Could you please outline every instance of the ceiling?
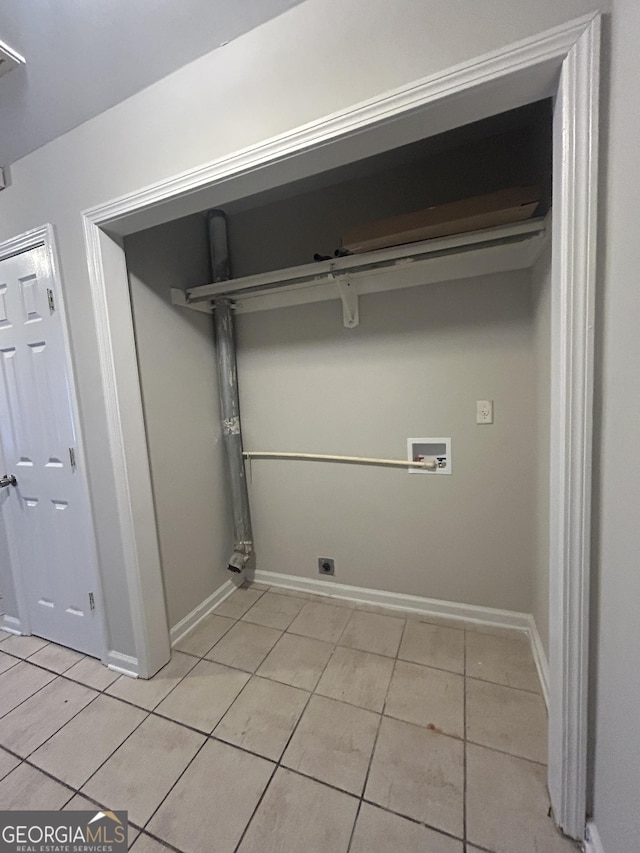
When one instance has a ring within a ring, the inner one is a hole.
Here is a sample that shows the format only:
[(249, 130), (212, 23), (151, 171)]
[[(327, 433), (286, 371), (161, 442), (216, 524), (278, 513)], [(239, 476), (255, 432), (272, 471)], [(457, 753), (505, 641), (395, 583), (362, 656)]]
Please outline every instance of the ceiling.
[(6, 166), (199, 57), (282, 13), (303, 0), (0, 0), (0, 40), (26, 58), (26, 64), (0, 77), (0, 166)]

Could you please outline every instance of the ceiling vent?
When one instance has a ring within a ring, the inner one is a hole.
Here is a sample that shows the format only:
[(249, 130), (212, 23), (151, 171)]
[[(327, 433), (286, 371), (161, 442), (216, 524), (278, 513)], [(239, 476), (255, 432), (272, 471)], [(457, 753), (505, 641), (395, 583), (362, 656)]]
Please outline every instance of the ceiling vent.
[(13, 69), (21, 65), (25, 64), (25, 59), (18, 53), (0, 40), (0, 77), (1, 77)]

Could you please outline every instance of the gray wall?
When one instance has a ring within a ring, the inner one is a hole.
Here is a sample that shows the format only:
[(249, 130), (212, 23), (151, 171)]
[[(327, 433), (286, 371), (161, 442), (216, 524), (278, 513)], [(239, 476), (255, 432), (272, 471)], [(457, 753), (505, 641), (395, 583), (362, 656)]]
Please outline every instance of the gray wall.
[(169, 623), (172, 627), (228, 579), (226, 567), (231, 548), (231, 524), (227, 509), (218, 408), (216, 370), (211, 316), (173, 307), (170, 300), (170, 287), (187, 288), (210, 280), (205, 220), (197, 215), (134, 235), (125, 241), (136, 336), (136, 343)]
[(603, 176), (601, 202), (601, 252), (595, 435), (596, 484), (594, 514), (594, 595), (596, 610), (592, 683), (595, 737), (593, 811), (605, 853), (637, 853), (639, 842), (640, 740), (637, 729), (640, 705), (640, 568), (640, 478), (640, 337), (638, 329), (640, 314), (638, 210), (640, 179), (637, 163), (637, 141), (640, 137), (640, 57), (636, 40), (640, 29), (640, 4), (635, 0), (615, 0), (606, 52), (603, 121)]
[[(18, 616), (18, 611), (16, 601), (15, 592), (9, 559), (7, 538), (5, 524), (0, 517), (0, 617), (5, 614), (12, 616)], [(2, 503), (7, 500), (9, 489), (0, 493), (0, 513), (2, 510)]]
[(532, 296), (533, 302), (536, 392), (535, 420), (537, 441), (536, 446), (535, 554), (534, 569), (532, 580), (532, 612), (548, 661), (549, 655), (549, 540), (550, 484), (549, 480), (550, 436), (550, 377), (551, 361), (550, 357), (551, 313), (551, 242), (532, 270)]
[[(535, 420), (528, 416), (537, 402), (529, 273), (525, 271), (361, 297), (359, 328), (344, 329), (339, 301), (244, 315), (238, 317), (239, 369), (244, 442), (247, 449), (294, 451), (406, 459), (406, 437), (452, 437), (453, 476), (412, 475), (403, 470), (285, 461), (253, 461), (251, 476), (251, 500), (258, 568), (317, 579), (317, 556), (330, 556), (336, 559), (336, 581), (466, 603), (530, 612), (535, 529)], [(478, 426), (475, 422), (475, 400), (495, 400), (495, 424)]]

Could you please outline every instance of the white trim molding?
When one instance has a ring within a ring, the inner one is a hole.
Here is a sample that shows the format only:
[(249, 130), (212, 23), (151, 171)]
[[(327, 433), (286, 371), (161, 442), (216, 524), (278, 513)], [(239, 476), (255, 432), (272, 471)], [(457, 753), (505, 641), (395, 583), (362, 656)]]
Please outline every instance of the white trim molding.
[(0, 626), (0, 630), (4, 631), (10, 634), (17, 635), (22, 635), (24, 632), (22, 626), (21, 620), (17, 617), (4, 614), (2, 617), (2, 623)]
[(111, 650), (109, 650), (106, 656), (106, 664), (109, 669), (118, 673), (129, 677), (136, 678), (140, 676), (140, 666), (137, 658)]
[(592, 21), (568, 53), (562, 68), (554, 110), (552, 278), (550, 481), (550, 663), (549, 788), (554, 814), (565, 834), (581, 840), (585, 833), (587, 776), (588, 651), (591, 508), (594, 308), (595, 303), (600, 16)]
[(584, 853), (605, 853), (603, 845), (598, 832), (597, 827), (594, 821), (590, 820), (587, 824), (586, 829), (584, 849)]
[(89, 210), (83, 214), (91, 291), (99, 339), (99, 356), (120, 529), (116, 532), (123, 544), (137, 655), (143, 672), (153, 672), (169, 648), (155, 520), (124, 253), (120, 236), (408, 143), (548, 96), (555, 96), (554, 165), (551, 471), (551, 652), (549, 690), (550, 725), (549, 784), (554, 812), (562, 831), (574, 838), (584, 838), (586, 790), (586, 701), (589, 559), (593, 303), (596, 197), (599, 37), (600, 15), (583, 17), (263, 142)]
[(542, 693), (548, 710), (550, 705), (549, 684), (550, 677), (548, 660), (544, 648), (534, 617), (530, 614), (529, 621), (528, 632), (533, 656), (541, 686)]
[(239, 586), (229, 579), (175, 625), (170, 630), (171, 647), (173, 648), (203, 620), (236, 590)]
[(254, 581), (276, 588), (280, 588), (366, 604), (376, 605), (401, 612), (454, 620), (471, 625), (514, 629), (529, 634), (531, 618), (529, 614), (480, 606), (434, 599), (412, 595), (347, 585), (331, 581), (317, 580), (260, 570), (256, 570), (253, 575)]

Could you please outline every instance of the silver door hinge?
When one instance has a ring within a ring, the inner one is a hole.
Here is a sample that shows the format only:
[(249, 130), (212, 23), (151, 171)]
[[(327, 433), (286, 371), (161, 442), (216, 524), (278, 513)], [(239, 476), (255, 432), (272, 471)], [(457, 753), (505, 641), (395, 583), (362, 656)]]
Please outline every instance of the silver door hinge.
[(52, 312), (56, 311), (55, 310), (55, 304), (53, 291), (51, 289), (47, 288), (47, 294), (49, 310)]
[(70, 463), (72, 470), (76, 470), (76, 461), (75, 452), (74, 448), (70, 447), (69, 450)]
[(94, 593), (90, 591), (89, 596), (89, 602), (90, 610), (94, 612), (96, 608), (95, 605)]

